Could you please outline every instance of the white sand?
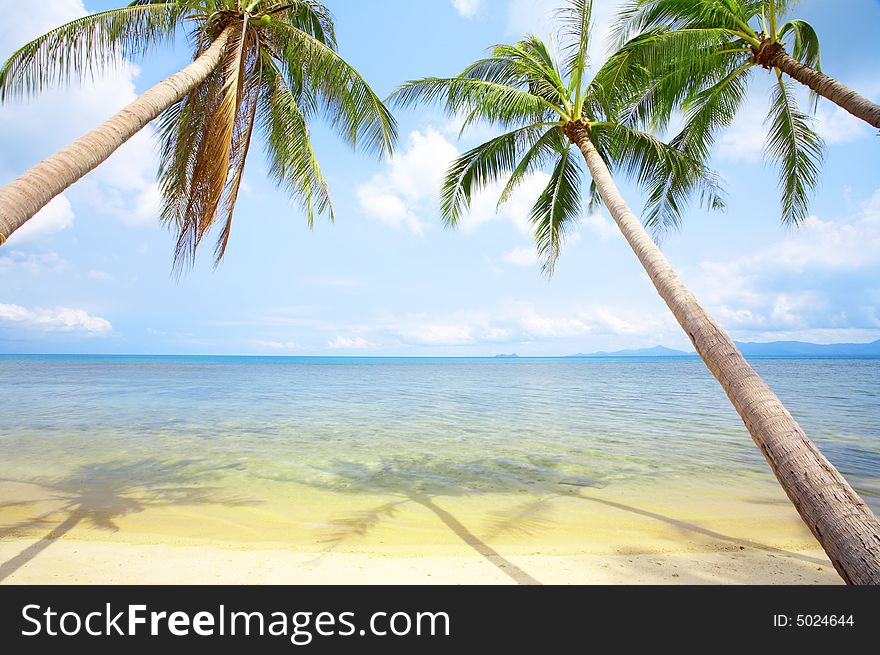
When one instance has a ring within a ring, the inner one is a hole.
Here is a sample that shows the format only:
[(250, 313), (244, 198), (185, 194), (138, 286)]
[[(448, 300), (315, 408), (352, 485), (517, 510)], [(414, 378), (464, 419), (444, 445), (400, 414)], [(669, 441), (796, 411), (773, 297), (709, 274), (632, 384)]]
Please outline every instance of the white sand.
[(674, 487), (624, 494), (618, 490), (566, 489), (557, 495), (533, 496), (428, 497), (422, 496), (355, 497), (328, 493), (281, 498), (262, 493), (260, 503), (241, 505), (151, 505), (147, 500), (102, 494), (69, 498), (32, 485), (0, 484), (0, 583), (166, 584), (247, 583), (311, 584), (334, 583), (371, 584), (595, 584), (840, 584), (840, 578), (778, 487), (691, 488), (683, 481)]
[[(3, 583), (20, 584), (68, 583), (75, 584), (512, 584), (516, 583), (579, 584), (838, 584), (842, 582), (829, 564), (819, 565), (809, 559), (825, 560), (819, 550), (785, 555), (735, 548), (714, 552), (619, 555), (527, 555), (503, 557), (465, 556), (404, 557), (385, 555), (292, 552), (288, 550), (231, 550), (210, 546), (137, 545), (67, 539), (58, 541), (7, 577)], [(0, 542), (0, 559), (6, 563), (34, 542), (16, 540)]]

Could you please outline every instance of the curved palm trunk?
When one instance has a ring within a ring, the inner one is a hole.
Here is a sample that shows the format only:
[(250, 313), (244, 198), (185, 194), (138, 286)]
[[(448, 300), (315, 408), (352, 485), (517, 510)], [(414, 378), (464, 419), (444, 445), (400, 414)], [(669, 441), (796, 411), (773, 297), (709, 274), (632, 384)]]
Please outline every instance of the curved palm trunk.
[(793, 58), (780, 48), (773, 56), (769, 63), (778, 68), (794, 79), (808, 87), (818, 94), (836, 104), (854, 116), (877, 128), (880, 128), (880, 105), (869, 100), (847, 86), (828, 76), (805, 65)]
[(693, 343), (700, 356), (722, 386), (792, 502), (828, 555), (839, 574), (850, 584), (880, 584), (880, 524), (865, 503), (809, 439), (778, 398), (750, 366), (730, 338), (701, 306), (624, 201), (606, 165), (591, 142), (586, 128), (581, 124), (571, 124), (565, 132), (579, 147), (606, 206), (647, 272), (655, 287)]
[(170, 106), (179, 101), (205, 80), (220, 65), (232, 28), (227, 28), (200, 57), (188, 66), (147, 91), (104, 123), (35, 166), (0, 190), (0, 246), (4, 243), (12, 233), (23, 225), (54, 198), (105, 161), (122, 145)]

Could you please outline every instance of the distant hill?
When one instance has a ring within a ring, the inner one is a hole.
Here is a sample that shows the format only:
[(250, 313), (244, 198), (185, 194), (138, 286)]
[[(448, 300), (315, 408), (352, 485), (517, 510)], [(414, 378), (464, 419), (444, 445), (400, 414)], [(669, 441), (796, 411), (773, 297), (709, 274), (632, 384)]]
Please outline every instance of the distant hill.
[[(818, 344), (803, 342), (776, 342), (762, 343), (736, 342), (737, 346), (746, 357), (880, 357), (880, 340), (870, 343)], [(571, 355), (574, 358), (622, 357), (672, 357), (695, 356), (695, 353), (672, 349), (661, 346), (649, 348)]]
[(494, 356), (496, 357), (494, 358), (504, 359), (515, 359), (519, 358), (519, 355), (515, 354), (498, 354)]
[(818, 344), (802, 342), (742, 343), (736, 343), (745, 356), (786, 357), (880, 357), (880, 340), (870, 343)]
[(578, 358), (603, 357), (674, 357), (691, 356), (695, 354), (660, 346), (656, 346), (651, 348), (634, 349), (609, 352), (602, 351), (594, 353), (570, 355), (570, 357)]

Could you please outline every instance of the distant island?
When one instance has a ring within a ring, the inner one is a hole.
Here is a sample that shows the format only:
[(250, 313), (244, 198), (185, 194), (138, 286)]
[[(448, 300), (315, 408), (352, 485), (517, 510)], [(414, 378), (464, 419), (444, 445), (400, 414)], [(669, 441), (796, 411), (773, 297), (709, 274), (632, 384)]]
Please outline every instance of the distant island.
[(610, 352), (603, 351), (587, 354), (581, 353), (568, 356), (574, 358), (607, 357), (679, 357), (696, 356), (695, 352), (687, 352), (673, 349), (662, 346), (657, 346), (650, 348), (646, 348), (625, 350)]
[(496, 357), (494, 358), (504, 359), (514, 359), (519, 358), (519, 355), (515, 354), (498, 354), (494, 356)]
[[(869, 343), (815, 344), (806, 342), (788, 341), (770, 342), (766, 343), (736, 342), (737, 346), (746, 357), (857, 357), (880, 358), (880, 340)], [(696, 353), (673, 349), (662, 346), (656, 346), (651, 348), (624, 350), (609, 352), (603, 351), (585, 354), (583, 353), (567, 356), (572, 358), (641, 357), (696, 357)]]

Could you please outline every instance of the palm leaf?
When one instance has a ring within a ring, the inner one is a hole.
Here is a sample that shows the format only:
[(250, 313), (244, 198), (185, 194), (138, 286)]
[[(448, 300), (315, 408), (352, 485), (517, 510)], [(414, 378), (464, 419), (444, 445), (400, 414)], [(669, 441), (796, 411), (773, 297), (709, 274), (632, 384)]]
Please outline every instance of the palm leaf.
[(564, 72), (569, 79), (569, 96), (574, 95), (575, 99), (574, 105), (576, 114), (580, 112), (582, 96), (582, 84), (588, 61), (592, 7), (592, 0), (569, 0), (569, 7), (557, 11), (557, 18), (561, 23), (561, 36), (568, 41), (566, 45), (567, 60), (565, 64)]
[(189, 10), (175, 3), (147, 3), (89, 15), (62, 25), (25, 45), (12, 55), (0, 71), (0, 101), (10, 96), (27, 96), (37, 94), (50, 84), (65, 84), (77, 77), (92, 78), (123, 59), (139, 56), (162, 42), (169, 40)]
[(460, 222), (463, 212), (469, 208), (473, 195), (512, 171), (517, 167), (519, 153), (532, 147), (541, 135), (542, 125), (532, 125), (517, 129), (494, 138), (464, 153), (453, 162), (447, 172), (441, 192), (441, 215), (446, 225), (455, 226)]
[(270, 45), (277, 54), (279, 67), (284, 72), (290, 87), (296, 89), (300, 82), (307, 84), (314, 97), (320, 101), (323, 114), (340, 135), (354, 147), (378, 154), (391, 154), (397, 134), (396, 122), (391, 113), (354, 67), (329, 46), (313, 36), (287, 23), (272, 23)]
[(565, 141), (561, 129), (557, 126), (553, 126), (544, 133), (521, 157), (518, 164), (511, 172), (499, 199), (497, 209), (508, 201), (519, 186), (528, 175), (540, 170), (549, 163), (552, 157), (557, 156), (565, 147)]
[(272, 65), (268, 66), (263, 90), (261, 116), (270, 166), (270, 174), (277, 184), (298, 201), (306, 213), (309, 227), (313, 227), (315, 216), (327, 212), (332, 222), (335, 216), (328, 185), (312, 147), (308, 123), (295, 94), (287, 85), (281, 73)]
[(549, 119), (548, 112), (554, 109), (551, 103), (527, 91), (501, 83), (469, 78), (440, 78), (434, 77), (410, 81), (398, 88), (391, 96), (391, 100), (399, 107), (408, 108), (423, 102), (442, 102), (447, 113), (451, 116), (464, 114), (473, 115), (472, 120), (479, 119), (508, 126), (526, 125)]
[(672, 31), (664, 27), (650, 29), (626, 43), (611, 57), (597, 74), (593, 84), (600, 88), (603, 95), (619, 96), (618, 103), (627, 103), (627, 119), (635, 125), (649, 125), (656, 129), (664, 129), (676, 112), (693, 97), (724, 78), (750, 60), (752, 54), (749, 49), (731, 42), (723, 30), (711, 29)]
[[(794, 36), (791, 52), (793, 57), (807, 66), (821, 72), (821, 56), (819, 39), (813, 27), (804, 20), (793, 20), (788, 22), (780, 29), (779, 38), (783, 38), (790, 33)], [(815, 91), (810, 90), (811, 111), (815, 111), (820, 97)]]
[(613, 31), (620, 45), (649, 28), (663, 26), (671, 30), (687, 28), (701, 28), (722, 29), (732, 33), (737, 32), (753, 35), (755, 31), (748, 25), (751, 18), (760, 11), (760, 3), (737, 0), (632, 0), (620, 10)]
[(571, 144), (564, 148), (552, 172), (547, 186), (539, 196), (532, 210), (530, 219), (532, 224), (539, 257), (542, 263), (542, 269), (546, 275), (552, 276), (558, 259), (567, 229), (573, 223), (577, 221), (582, 207), (580, 188), (582, 175), (576, 159), (571, 156)]
[(717, 134), (730, 126), (746, 99), (749, 67), (748, 63), (729, 73), (718, 82), (710, 87), (692, 95), (685, 103), (685, 124), (680, 133), (673, 139), (672, 144), (696, 159), (707, 160), (711, 155), (711, 150)]
[(817, 185), (824, 156), (824, 142), (814, 130), (812, 119), (798, 110), (794, 95), (785, 83), (781, 75), (777, 75), (777, 84), (774, 90), (768, 120), (769, 133), (764, 152), (780, 166), (780, 186), (782, 193), (782, 218), (784, 223), (791, 225), (800, 225), (807, 219), (809, 210), (809, 197), (812, 189)]
[(593, 140), (601, 146), (605, 160), (612, 170), (618, 170), (636, 180), (647, 193), (643, 222), (658, 235), (664, 230), (678, 227), (690, 197), (697, 196), (703, 205), (712, 210), (724, 209), (724, 203), (717, 174), (706, 166), (700, 158), (690, 156), (678, 148), (668, 144), (647, 133), (620, 125), (601, 125), (593, 129)]

